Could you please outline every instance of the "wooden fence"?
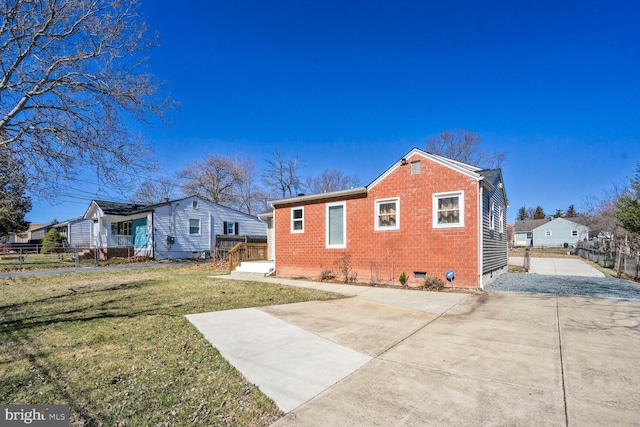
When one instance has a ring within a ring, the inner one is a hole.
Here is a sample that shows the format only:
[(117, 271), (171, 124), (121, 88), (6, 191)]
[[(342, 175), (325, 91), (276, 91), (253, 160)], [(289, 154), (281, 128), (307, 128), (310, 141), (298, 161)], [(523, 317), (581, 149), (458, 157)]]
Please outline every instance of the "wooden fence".
[(635, 280), (640, 280), (640, 253), (632, 254), (628, 247), (612, 240), (601, 239), (597, 240), (578, 242), (575, 252), (578, 256), (593, 261), (606, 268), (611, 268), (622, 274)]

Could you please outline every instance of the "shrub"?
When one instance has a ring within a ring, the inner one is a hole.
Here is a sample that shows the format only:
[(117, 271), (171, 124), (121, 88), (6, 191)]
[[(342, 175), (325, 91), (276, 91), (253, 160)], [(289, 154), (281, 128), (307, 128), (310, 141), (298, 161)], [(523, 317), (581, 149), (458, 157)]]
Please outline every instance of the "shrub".
[(351, 255), (345, 252), (341, 253), (339, 260), (338, 258), (335, 262), (337, 269), (344, 281), (344, 283), (349, 283), (350, 277), (354, 276), (352, 270), (350, 267), (350, 263)]
[(52, 229), (47, 232), (44, 238), (42, 244), (41, 253), (46, 254), (54, 252), (59, 246), (61, 246), (65, 238), (59, 234), (57, 230)]
[(322, 270), (320, 277), (321, 282), (322, 281), (326, 281), (333, 280), (336, 278), (336, 274), (331, 270), (329, 269), (325, 269), (327, 270)]
[(401, 275), (399, 277), (399, 281), (400, 283), (403, 287), (406, 286), (408, 279), (408, 278), (404, 271), (403, 271)]
[(444, 287), (444, 283), (440, 278), (436, 277), (426, 277), (424, 283), (424, 288), (427, 290), (442, 290)]

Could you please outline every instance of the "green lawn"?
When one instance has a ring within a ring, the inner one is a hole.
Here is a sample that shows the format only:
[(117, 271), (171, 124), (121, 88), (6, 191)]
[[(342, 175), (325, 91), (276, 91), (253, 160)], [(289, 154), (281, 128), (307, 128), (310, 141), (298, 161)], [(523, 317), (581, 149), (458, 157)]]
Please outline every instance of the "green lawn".
[(274, 403), (240, 375), (199, 333), (185, 318), (185, 314), (313, 300), (335, 299), (342, 296), (314, 290), (261, 283), (211, 279), (212, 268), (204, 266), (186, 266), (150, 270), (72, 274), (6, 279), (0, 279), (0, 403), (69, 404), (71, 425), (108, 426), (269, 425), (282, 415)]

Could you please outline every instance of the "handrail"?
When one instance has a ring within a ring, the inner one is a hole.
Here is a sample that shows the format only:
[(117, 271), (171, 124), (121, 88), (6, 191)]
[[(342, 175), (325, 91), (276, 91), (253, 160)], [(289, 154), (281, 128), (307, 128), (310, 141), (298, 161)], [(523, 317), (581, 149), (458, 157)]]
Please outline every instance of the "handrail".
[(236, 244), (231, 250), (230, 248), (228, 256), (229, 262), (229, 271), (233, 271), (242, 261), (251, 261), (268, 260), (267, 243), (249, 243), (243, 242)]

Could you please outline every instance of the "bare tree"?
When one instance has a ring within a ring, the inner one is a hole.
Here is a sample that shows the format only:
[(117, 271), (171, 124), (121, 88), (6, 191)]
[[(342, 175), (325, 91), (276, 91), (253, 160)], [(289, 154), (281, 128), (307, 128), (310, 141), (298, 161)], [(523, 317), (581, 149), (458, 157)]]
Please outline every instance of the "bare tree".
[(594, 196), (583, 199), (581, 209), (588, 220), (589, 232), (592, 237), (601, 236), (612, 238), (625, 233), (622, 229), (619, 221), (616, 216), (618, 200), (629, 191), (625, 185), (613, 185), (611, 189), (604, 191), (600, 197)]
[(275, 196), (284, 198), (296, 196), (302, 188), (302, 184), (298, 169), (300, 164), (299, 156), (291, 156), (284, 158), (276, 148), (274, 151), (274, 159), (267, 161), (267, 167), (263, 174), (263, 182), (267, 188), (267, 192), (275, 193)]
[(140, 57), (140, 53), (155, 45), (155, 37), (146, 36), (147, 27), (137, 12), (138, 0), (0, 0), (0, 146), (11, 146), (17, 160), (25, 165), (29, 181), (43, 190), (55, 189), (57, 180), (73, 178), (79, 170), (95, 169), (101, 183), (119, 181), (132, 176), (126, 173), (150, 165), (149, 148), (132, 129), (134, 121), (145, 122), (152, 117), (163, 118), (163, 112), (174, 104), (169, 100), (162, 98), (152, 75), (145, 70), (145, 58)]
[(161, 203), (167, 200), (175, 199), (177, 192), (177, 184), (170, 180), (157, 180), (147, 179), (137, 189), (130, 198), (131, 203), (150, 205)]
[(314, 194), (337, 191), (360, 186), (360, 181), (358, 177), (354, 175), (349, 176), (338, 170), (328, 168), (324, 170), (321, 175), (306, 179), (306, 186), (311, 193)]
[(228, 156), (207, 154), (203, 161), (196, 161), (189, 164), (182, 170), (178, 174), (181, 190), (186, 195), (197, 195), (218, 204), (230, 207), (238, 207), (238, 187), (242, 178), (238, 165)]
[(252, 157), (245, 157), (238, 153), (235, 160), (236, 174), (238, 178), (238, 183), (235, 190), (236, 198), (238, 204), (237, 209), (250, 215), (254, 215), (267, 210), (265, 201), (266, 199), (264, 190), (260, 187), (256, 181), (257, 171)]
[(487, 153), (480, 148), (481, 138), (471, 131), (460, 130), (454, 131), (445, 131), (441, 133), (436, 137), (428, 140), (426, 144), (426, 151), (438, 155), (482, 168), (498, 168), (506, 158), (506, 152)]

